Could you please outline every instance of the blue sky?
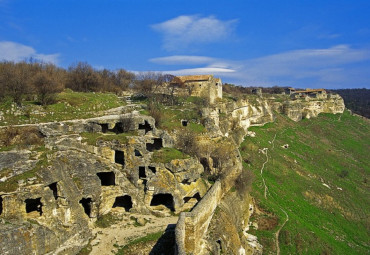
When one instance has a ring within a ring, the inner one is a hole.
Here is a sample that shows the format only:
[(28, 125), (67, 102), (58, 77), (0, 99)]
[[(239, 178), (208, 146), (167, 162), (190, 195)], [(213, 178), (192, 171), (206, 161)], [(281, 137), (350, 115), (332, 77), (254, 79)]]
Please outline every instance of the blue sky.
[(176, 75), (197, 74), (213, 74), (226, 82), (249, 86), (287, 86), (316, 88), (320, 87), (331, 88), (370, 87), (370, 0), (228, 0), (198, 1), (188, 0), (78, 0), (0, 0), (0, 60), (20, 61), (32, 57), (56, 64), (66, 68), (70, 65), (79, 61), (86, 61), (97, 69), (106, 68), (113, 70), (120, 68), (132, 71), (159, 71)]

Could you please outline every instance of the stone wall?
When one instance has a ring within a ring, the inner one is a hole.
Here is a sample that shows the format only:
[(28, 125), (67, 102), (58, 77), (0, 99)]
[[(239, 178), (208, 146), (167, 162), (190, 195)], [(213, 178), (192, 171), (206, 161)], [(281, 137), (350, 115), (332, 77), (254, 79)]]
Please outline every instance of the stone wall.
[(223, 194), (222, 191), (222, 186), (220, 181), (216, 181), (209, 191), (207, 193), (191, 212), (181, 212), (176, 228), (176, 238), (177, 254), (181, 255), (192, 254), (201, 254), (202, 250), (202, 240), (207, 230), (213, 214), (221, 199)]

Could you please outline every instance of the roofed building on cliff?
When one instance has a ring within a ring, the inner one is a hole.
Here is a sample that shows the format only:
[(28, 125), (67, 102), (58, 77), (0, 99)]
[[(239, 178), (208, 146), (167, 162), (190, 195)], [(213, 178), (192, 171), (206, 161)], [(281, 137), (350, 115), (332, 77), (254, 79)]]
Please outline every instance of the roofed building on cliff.
[(222, 82), (220, 78), (216, 78), (212, 75), (188, 75), (186, 76), (177, 76), (170, 82), (169, 86), (176, 86), (178, 89), (177, 93), (180, 94), (186, 93), (187, 95), (192, 96), (203, 97), (209, 99), (209, 103), (214, 103), (217, 98), (222, 99)]
[(327, 91), (324, 89), (308, 89), (304, 90), (294, 90), (294, 91), (291, 95), (292, 98), (303, 98), (308, 97), (312, 98), (323, 99), (327, 98)]

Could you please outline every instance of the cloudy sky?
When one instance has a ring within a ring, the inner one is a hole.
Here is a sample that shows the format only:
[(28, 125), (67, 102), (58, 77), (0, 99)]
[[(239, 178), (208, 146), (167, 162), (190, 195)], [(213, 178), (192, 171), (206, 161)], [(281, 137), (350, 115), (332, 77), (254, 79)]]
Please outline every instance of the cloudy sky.
[(278, 86), (339, 88), (362, 87), (370, 88), (370, 0), (212, 0), (78, 0), (0, 0), (0, 60), (21, 61), (30, 57), (53, 63), (66, 68), (70, 65), (79, 61), (86, 61), (97, 69), (106, 68), (113, 70), (123, 68), (132, 71), (159, 71), (176, 75), (195, 74), (212, 74), (222, 78), (224, 82), (248, 86)]

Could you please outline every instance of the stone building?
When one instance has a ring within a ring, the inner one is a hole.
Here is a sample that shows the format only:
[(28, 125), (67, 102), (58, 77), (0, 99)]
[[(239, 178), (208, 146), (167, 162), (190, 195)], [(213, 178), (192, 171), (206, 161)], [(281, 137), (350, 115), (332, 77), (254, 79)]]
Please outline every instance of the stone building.
[(210, 103), (214, 103), (217, 98), (222, 99), (222, 82), (220, 78), (216, 78), (212, 75), (188, 75), (186, 76), (177, 76), (170, 82), (170, 86), (176, 86), (179, 92), (188, 93), (186, 94), (192, 96), (203, 97), (209, 99)]
[(290, 94), (291, 96), (291, 98), (304, 98), (306, 97), (320, 99), (326, 99), (328, 94), (327, 93), (325, 89), (312, 89), (300, 90), (296, 90), (292, 89)]

